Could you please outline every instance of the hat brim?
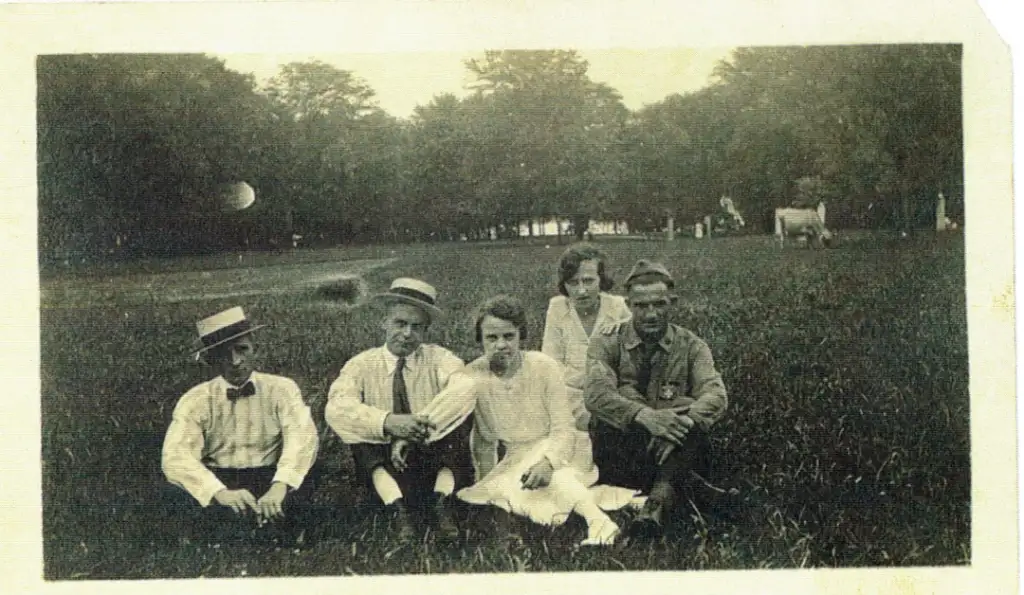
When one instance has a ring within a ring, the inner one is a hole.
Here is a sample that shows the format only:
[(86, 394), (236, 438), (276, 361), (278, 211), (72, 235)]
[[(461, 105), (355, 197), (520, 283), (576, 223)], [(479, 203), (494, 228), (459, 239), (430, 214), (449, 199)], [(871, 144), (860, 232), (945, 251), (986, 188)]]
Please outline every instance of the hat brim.
[(188, 354), (192, 355), (197, 355), (239, 338), (250, 334), (256, 331), (267, 327), (269, 325), (261, 324), (249, 328), (243, 331), (225, 338), (215, 343), (191, 350)]
[(390, 293), (380, 293), (375, 295), (372, 299), (383, 304), (396, 303), (401, 303), (417, 307), (427, 312), (433, 318), (439, 317), (443, 315), (443, 311), (436, 306), (420, 300), (402, 294)]

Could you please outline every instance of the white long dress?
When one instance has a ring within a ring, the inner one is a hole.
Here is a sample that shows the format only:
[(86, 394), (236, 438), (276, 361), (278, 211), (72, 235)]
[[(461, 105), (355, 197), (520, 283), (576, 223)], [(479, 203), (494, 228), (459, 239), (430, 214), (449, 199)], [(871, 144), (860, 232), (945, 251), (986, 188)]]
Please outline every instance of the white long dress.
[[(439, 394), (423, 412), (438, 429), (431, 435), (430, 442), (442, 438), (470, 414), (474, 414), (477, 438), (472, 450), (477, 482), (459, 491), (456, 497), (471, 504), (497, 506), (507, 511), (527, 517), (539, 524), (558, 526), (565, 522), (577, 504), (584, 499), (592, 499), (604, 510), (615, 510), (634, 503), (635, 491), (627, 488), (594, 485), (598, 477), (598, 470), (593, 464), (590, 440), (579, 440), (566, 392), (561, 364), (537, 351), (524, 351), (521, 368), (509, 378), (500, 378), (491, 372), (484, 357), (476, 360), (452, 377), (447, 388)], [(555, 469), (550, 484), (542, 489), (523, 490), (522, 476), (545, 456)], [(506, 453), (500, 462), (496, 461), (496, 444), (505, 443)]]

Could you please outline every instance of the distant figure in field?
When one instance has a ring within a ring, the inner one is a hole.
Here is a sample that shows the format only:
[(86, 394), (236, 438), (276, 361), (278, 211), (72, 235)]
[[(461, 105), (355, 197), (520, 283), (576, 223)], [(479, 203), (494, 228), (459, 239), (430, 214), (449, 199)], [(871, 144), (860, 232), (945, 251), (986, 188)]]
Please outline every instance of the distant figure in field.
[[(475, 505), (493, 505), (545, 525), (562, 525), (573, 511), (583, 517), (588, 526), (588, 534), (581, 545), (607, 545), (614, 542), (620, 530), (605, 511), (637, 503), (635, 490), (594, 485), (599, 474), (593, 466), (589, 442), (577, 441), (571, 409), (566, 393), (562, 366), (545, 354), (535, 351), (523, 351), (520, 346), (527, 337), (527, 322), (525, 312), (519, 303), (506, 296), (498, 296), (483, 303), (479, 308), (475, 323), (476, 340), (482, 345), (484, 354), (452, 378), (450, 385), (424, 411), (435, 437), (440, 437), (472, 413), (479, 438), (472, 449), (477, 483), (458, 492), (459, 499)], [(505, 445), (505, 456), (498, 461), (498, 443)]]
[(416, 535), (410, 509), (426, 510), (443, 538), (457, 538), (460, 532), (451, 511), (451, 499), (458, 479), (468, 476), (468, 422), (444, 440), (428, 441), (429, 425), (422, 411), (449, 382), (450, 376), (464, 366), (464, 362), (445, 348), (424, 342), (432, 322), (442, 312), (436, 305), (437, 293), (434, 287), (420, 280), (401, 278), (394, 281), (387, 292), (376, 297), (388, 309), (382, 322), (385, 344), (360, 353), (347, 362), (330, 388), (325, 415), (328, 424), (351, 449), (357, 470), (383, 504), (397, 526), (399, 540), (413, 540)]
[(726, 389), (706, 343), (690, 331), (670, 322), (669, 309), (674, 300), (674, 280), (663, 265), (641, 259), (625, 279), (628, 304), (632, 312), (632, 323), (622, 325), (614, 336), (593, 336), (589, 347), (584, 397), (586, 406), (596, 419), (591, 425), (595, 462), (600, 470), (602, 482), (639, 489), (649, 496), (631, 529), (636, 534), (659, 534), (685, 490), (704, 485), (692, 473), (706, 478), (710, 467), (710, 443), (708, 437), (713, 425), (725, 414), (727, 406)]
[[(318, 450), (318, 432), (297, 384), (288, 378), (257, 371), (258, 348), (252, 334), (261, 327), (253, 325), (238, 306), (199, 321), (197, 327), (202, 346), (197, 352), (199, 360), (209, 365), (218, 376), (189, 390), (178, 402), (162, 448), (162, 470), (172, 485), (169, 523), (190, 525), (191, 530), (206, 522), (205, 537), (224, 536), (229, 524), (236, 535), (270, 523), (279, 530), (263, 532), (286, 539), (292, 544), (301, 540), (308, 517), (308, 502), (312, 489), (312, 470)], [(243, 517), (256, 520), (239, 523)]]

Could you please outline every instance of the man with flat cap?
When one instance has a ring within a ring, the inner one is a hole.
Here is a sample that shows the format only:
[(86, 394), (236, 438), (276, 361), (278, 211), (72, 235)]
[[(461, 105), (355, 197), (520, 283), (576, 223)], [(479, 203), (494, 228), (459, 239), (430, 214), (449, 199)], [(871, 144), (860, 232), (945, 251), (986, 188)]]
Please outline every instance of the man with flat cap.
[[(196, 535), (208, 537), (245, 534), (268, 523), (283, 530), (285, 539), (302, 538), (312, 483), (310, 475), (318, 452), (318, 432), (297, 383), (285, 377), (257, 371), (258, 348), (253, 333), (263, 326), (252, 324), (241, 307), (234, 307), (197, 322), (201, 347), (192, 353), (215, 372), (215, 377), (192, 388), (177, 403), (162, 448), (162, 469), (171, 486), (167, 493), (171, 501), (167, 520), (174, 528), (189, 522), (194, 530), (203, 521), (211, 531)], [(280, 535), (280, 531), (263, 531), (264, 535)]]
[(364, 351), (347, 361), (330, 387), (325, 415), (328, 424), (351, 449), (357, 471), (397, 524), (399, 539), (415, 539), (412, 511), (425, 512), (442, 538), (458, 537), (459, 529), (452, 515), (451, 504), (457, 481), (464, 483), (469, 465), (468, 421), (457, 431), (436, 442), (428, 443), (429, 426), (425, 417), (418, 415), (447, 385), (452, 374), (463, 368), (465, 362), (445, 348), (424, 342), (431, 324), (442, 312), (436, 305), (437, 293), (433, 286), (418, 279), (400, 278), (393, 281), (388, 291), (375, 297), (387, 308), (382, 323), (384, 345)]
[(622, 325), (615, 334), (595, 336), (588, 349), (584, 397), (586, 406), (593, 416), (591, 426), (595, 463), (600, 468), (600, 482), (643, 490), (649, 497), (630, 530), (635, 534), (659, 534), (685, 490), (701, 485), (710, 468), (709, 432), (727, 411), (727, 394), (722, 378), (716, 369), (709, 346), (692, 332), (670, 322), (670, 307), (674, 302), (674, 279), (661, 263), (639, 260), (626, 278), (625, 287), (632, 320)]

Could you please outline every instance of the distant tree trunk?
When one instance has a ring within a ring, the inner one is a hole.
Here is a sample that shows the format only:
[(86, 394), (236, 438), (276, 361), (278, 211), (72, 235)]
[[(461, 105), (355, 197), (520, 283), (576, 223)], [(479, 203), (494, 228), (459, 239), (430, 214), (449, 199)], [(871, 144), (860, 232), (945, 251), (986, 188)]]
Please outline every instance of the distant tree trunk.
[(577, 242), (578, 241), (583, 241), (588, 227), (589, 227), (589, 216), (585, 214), (574, 214), (569, 218), (574, 229)]
[(558, 245), (562, 245), (562, 223), (560, 219), (556, 218), (557, 240), (556, 240)]

